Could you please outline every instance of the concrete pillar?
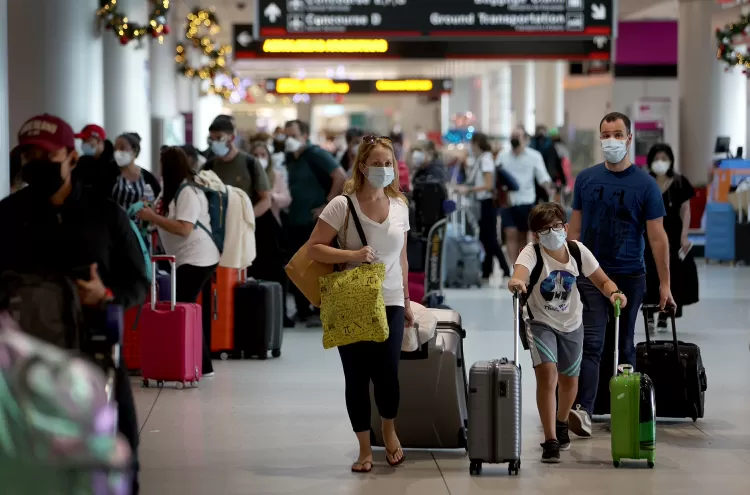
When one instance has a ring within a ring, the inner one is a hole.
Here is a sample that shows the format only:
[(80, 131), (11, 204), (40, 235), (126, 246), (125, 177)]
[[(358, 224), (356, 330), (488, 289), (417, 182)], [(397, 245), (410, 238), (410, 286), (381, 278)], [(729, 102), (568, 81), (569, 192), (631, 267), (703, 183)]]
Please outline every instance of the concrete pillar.
[[(108, 134), (113, 137), (125, 132), (135, 132), (141, 136), (141, 153), (136, 162), (143, 168), (150, 171), (152, 167), (151, 142), (151, 115), (149, 101), (151, 92), (149, 49), (148, 44), (154, 42), (150, 37), (143, 39), (140, 45), (136, 40), (124, 46), (120, 43), (118, 37), (110, 32), (104, 32), (105, 112), (105, 128)], [(119, 0), (118, 5), (123, 12), (127, 12), (128, 19), (142, 25), (147, 23), (152, 5), (146, 0)], [(65, 0), (73, 3), (80, 0)]]
[[(193, 112), (193, 145), (200, 149), (205, 149), (207, 145), (207, 141), (209, 137), (209, 127), (215, 118), (222, 113), (224, 102), (223, 97), (216, 95), (205, 94), (197, 98), (195, 108)], [(203, 81), (204, 93), (208, 86), (208, 81)]]
[(7, 35), (8, 31), (7, 0), (0, 0), (0, 200), (9, 194), (10, 188), (10, 183), (9, 154), (11, 147), (10, 142), (9, 113), (8, 82), (8, 42)]
[[(152, 141), (151, 151), (153, 171), (160, 173), (159, 166), (159, 149), (162, 144), (172, 145), (176, 143), (165, 142), (165, 133), (173, 124), (179, 113), (177, 107), (177, 94), (176, 89), (178, 76), (175, 66), (175, 61), (177, 40), (178, 34), (174, 33), (163, 37), (161, 44), (158, 39), (150, 41), (150, 85), (151, 89), (150, 98)], [(171, 11), (166, 24), (176, 27), (176, 17)], [(182, 140), (179, 144), (183, 144)]]
[(536, 123), (545, 125), (549, 128), (561, 127), (564, 123), (564, 82), (566, 67), (565, 62), (561, 61), (553, 62), (536, 62), (535, 72)]
[[(7, 43), (1, 43), (2, 48), (7, 46), (7, 62), (12, 71), (0, 66), (0, 74), (8, 76), (9, 120), (11, 145), (15, 144), (17, 131), (28, 118), (45, 112), (56, 115), (70, 123), (76, 132), (89, 123), (102, 124), (103, 114), (102, 40), (98, 30), (95, 14), (99, 7), (99, 0), (58, 0), (51, 2), (47, 0), (7, 0), (7, 30), (0, 27), (0, 35), (7, 35)], [(107, 37), (112, 37), (111, 33), (106, 32)]]
[(500, 138), (503, 149), (508, 149), (509, 141), (513, 126), (512, 119), (511, 101), (512, 95), (511, 78), (512, 80), (510, 65), (504, 64), (490, 73), (489, 83), (489, 104), (488, 108), (489, 120), (488, 132), (491, 136)]
[(491, 93), (491, 90), (493, 73), (488, 73), (477, 79), (480, 86), (477, 92), (479, 98), (479, 102), (477, 111), (479, 122), (479, 130), (488, 135), (493, 136), (494, 134), (490, 127), (491, 127), (491, 122), (490, 107), (492, 104), (492, 99), (495, 95)]
[(440, 128), (441, 136), (443, 136), (449, 131), (451, 123), (451, 94), (447, 93), (441, 94), (440, 119)]
[(533, 135), (535, 130), (536, 122), (535, 111), (536, 107), (535, 76), (535, 62), (524, 62), (512, 65), (512, 82), (511, 86), (512, 96), (512, 109), (515, 119), (512, 126), (522, 125), (528, 133)]
[(716, 136), (730, 136), (732, 150), (741, 145), (746, 148), (747, 134), (747, 78), (739, 67), (724, 73), (725, 64), (716, 60), (716, 44), (712, 16), (718, 10), (714, 2), (686, 2), (679, 5), (679, 68), (678, 72), (680, 91), (680, 140), (681, 172), (695, 185), (705, 184), (714, 158), (714, 149)]

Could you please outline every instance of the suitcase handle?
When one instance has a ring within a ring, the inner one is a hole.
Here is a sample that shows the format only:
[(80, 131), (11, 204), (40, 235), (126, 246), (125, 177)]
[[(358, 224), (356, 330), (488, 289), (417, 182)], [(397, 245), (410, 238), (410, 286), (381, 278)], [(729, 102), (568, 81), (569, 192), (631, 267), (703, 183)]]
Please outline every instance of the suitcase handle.
[(157, 301), (156, 265), (158, 261), (168, 261), (170, 264), (171, 297), (170, 306), (171, 310), (174, 311), (176, 304), (176, 294), (177, 290), (176, 281), (176, 256), (160, 255), (151, 256), (152, 271), (151, 282), (151, 297), (150, 299), (152, 311), (155, 310)]
[(679, 347), (680, 342), (678, 340), (676, 330), (676, 308), (672, 307), (667, 307), (663, 312), (658, 304), (642, 304), (642, 310), (644, 319), (646, 338), (646, 345), (647, 351), (650, 355), (652, 341), (648, 329), (648, 318), (647, 318), (649, 310), (655, 310), (666, 313), (670, 316), (671, 322), (673, 343), (674, 347), (674, 352), (676, 363), (679, 369), (681, 366)]
[(613, 376), (617, 377), (618, 372), (622, 371), (619, 365), (619, 329), (621, 310), (621, 300), (617, 298), (614, 305), (614, 316), (615, 320), (614, 331), (614, 369)]
[(519, 342), (521, 327), (519, 308), (520, 306), (520, 297), (518, 291), (515, 291), (513, 295), (513, 302), (514, 324), (514, 364), (520, 367), (519, 358)]

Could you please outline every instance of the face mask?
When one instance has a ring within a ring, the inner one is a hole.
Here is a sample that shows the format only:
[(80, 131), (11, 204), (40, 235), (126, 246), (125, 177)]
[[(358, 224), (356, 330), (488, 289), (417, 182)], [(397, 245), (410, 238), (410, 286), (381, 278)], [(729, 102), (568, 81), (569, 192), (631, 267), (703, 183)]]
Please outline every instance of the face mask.
[(512, 138), (510, 141), (510, 143), (513, 149), (515, 149), (519, 148), (521, 144), (519, 139), (517, 138)]
[(230, 149), (228, 145), (224, 142), (220, 141), (212, 141), (211, 145), (211, 149), (214, 154), (218, 157), (224, 157), (229, 153)]
[(33, 160), (22, 167), (22, 179), (37, 193), (45, 198), (49, 198), (61, 189), (65, 181), (61, 176), (61, 170), (62, 164), (46, 160)]
[(288, 137), (285, 142), (285, 153), (296, 153), (302, 146), (302, 142), (292, 137)]
[(258, 161), (261, 166), (265, 169), (267, 169), (268, 168), (269, 162), (268, 158), (257, 158)]
[(562, 248), (567, 238), (567, 234), (564, 229), (558, 232), (552, 230), (547, 234), (543, 234), (539, 236), (542, 246), (548, 249), (553, 251)]
[(122, 168), (126, 167), (132, 163), (133, 159), (133, 153), (126, 151), (114, 151), (114, 158), (118, 166)]
[(654, 174), (661, 176), (665, 175), (668, 171), (670, 167), (670, 162), (661, 160), (656, 160), (651, 165), (651, 169)]
[(616, 164), (621, 162), (625, 157), (627, 153), (627, 142), (623, 140), (613, 139), (601, 139), (601, 144), (605, 159), (609, 164)]
[(81, 150), (83, 155), (86, 156), (94, 156), (96, 153), (96, 148), (93, 146), (87, 143), (83, 143), (81, 146)]
[(423, 152), (419, 151), (415, 151), (412, 155), (412, 160), (414, 164), (414, 165), (419, 166), (423, 165), (425, 161), (425, 155)]
[(393, 167), (369, 167), (367, 177), (371, 185), (376, 188), (384, 188), (391, 184), (394, 179), (394, 171)]

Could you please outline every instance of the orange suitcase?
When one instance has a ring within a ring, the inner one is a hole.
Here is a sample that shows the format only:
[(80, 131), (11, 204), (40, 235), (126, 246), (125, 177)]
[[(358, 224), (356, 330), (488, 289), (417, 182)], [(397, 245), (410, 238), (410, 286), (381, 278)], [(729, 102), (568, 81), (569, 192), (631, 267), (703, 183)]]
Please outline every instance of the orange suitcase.
[[(223, 360), (234, 357), (235, 348), (234, 329), (234, 291), (238, 284), (244, 283), (246, 270), (218, 267), (212, 277), (212, 300), (210, 304), (212, 321), (210, 331), (210, 341), (211, 353)], [(203, 304), (201, 297), (198, 304)]]

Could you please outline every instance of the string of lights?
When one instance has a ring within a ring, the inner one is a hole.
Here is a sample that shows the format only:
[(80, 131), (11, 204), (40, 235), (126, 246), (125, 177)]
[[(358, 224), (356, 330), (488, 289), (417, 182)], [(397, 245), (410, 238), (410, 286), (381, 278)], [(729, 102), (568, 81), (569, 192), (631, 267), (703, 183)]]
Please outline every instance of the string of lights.
[[(188, 15), (185, 33), (186, 42), (177, 45), (175, 60), (178, 65), (178, 69), (184, 76), (192, 79), (197, 77), (205, 81), (209, 81), (208, 94), (219, 94), (226, 99), (230, 98), (234, 90), (240, 86), (240, 78), (234, 74), (226, 58), (231, 54), (232, 48), (228, 45), (219, 45), (211, 39), (222, 31), (214, 11), (198, 8)], [(192, 47), (199, 54), (200, 58), (207, 61), (201, 66), (193, 66), (190, 62), (190, 55), (189, 51)], [(217, 85), (215, 81), (218, 74), (225, 74), (232, 79), (233, 86), (231, 87)]]
[(153, 1), (154, 7), (150, 14), (148, 24), (141, 25), (130, 21), (126, 15), (120, 11), (117, 4), (117, 0), (109, 0), (107, 4), (97, 11), (98, 18), (103, 22), (105, 29), (110, 30), (118, 37), (121, 44), (125, 45), (135, 40), (140, 41), (149, 34), (155, 39), (162, 43), (165, 35), (170, 34), (170, 28), (167, 24), (167, 18), (170, 7), (170, 0), (157, 0)]
[(750, 67), (750, 55), (746, 52), (740, 52), (734, 46), (741, 43), (744, 44), (750, 35), (750, 16), (743, 15), (736, 23), (726, 25), (723, 29), (719, 28), (716, 29), (717, 48), (717, 58), (727, 64), (726, 71), (738, 66), (743, 67), (743, 73), (747, 74)]

